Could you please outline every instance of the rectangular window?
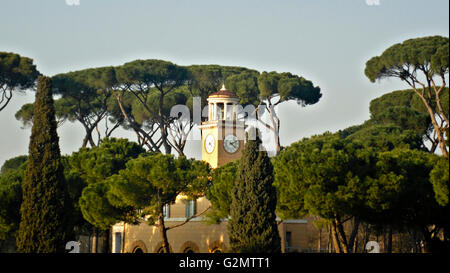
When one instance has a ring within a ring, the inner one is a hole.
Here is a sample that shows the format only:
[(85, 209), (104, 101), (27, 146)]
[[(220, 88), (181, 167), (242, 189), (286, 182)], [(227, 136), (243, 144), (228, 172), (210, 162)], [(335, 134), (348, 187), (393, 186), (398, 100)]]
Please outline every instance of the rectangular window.
[(287, 231), (286, 234), (286, 243), (285, 241), (286, 245), (286, 248), (292, 247), (291, 246), (292, 235), (290, 231)]
[(120, 232), (116, 232), (115, 234), (114, 232), (114, 245), (113, 250), (114, 248), (114, 253), (121, 253), (122, 234)]
[(171, 205), (167, 204), (163, 207), (163, 216), (166, 218), (170, 218), (170, 206)]
[(196, 212), (196, 201), (194, 200), (186, 200), (186, 218), (192, 217)]

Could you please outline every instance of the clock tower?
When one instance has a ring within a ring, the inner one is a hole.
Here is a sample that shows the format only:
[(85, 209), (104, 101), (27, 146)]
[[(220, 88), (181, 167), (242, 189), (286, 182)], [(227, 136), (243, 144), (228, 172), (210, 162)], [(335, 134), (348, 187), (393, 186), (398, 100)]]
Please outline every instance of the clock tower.
[(238, 121), (237, 116), (239, 98), (232, 92), (226, 90), (224, 84), (221, 90), (212, 94), (207, 98), (208, 104), (208, 120), (202, 123), (200, 127), (202, 138), (202, 159), (210, 164), (212, 168), (215, 168), (240, 158), (243, 150), (245, 133), (245, 127), (244, 122)]

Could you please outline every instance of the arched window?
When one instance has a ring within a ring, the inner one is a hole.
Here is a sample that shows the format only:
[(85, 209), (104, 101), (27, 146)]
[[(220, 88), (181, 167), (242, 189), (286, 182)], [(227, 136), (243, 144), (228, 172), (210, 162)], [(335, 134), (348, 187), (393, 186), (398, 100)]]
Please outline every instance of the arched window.
[(180, 251), (182, 253), (200, 253), (200, 250), (197, 244), (191, 241), (187, 241), (181, 246)]
[(162, 247), (158, 249), (157, 252), (158, 253), (165, 253), (164, 248)]
[(139, 254), (143, 254), (144, 252), (140, 247), (136, 247), (133, 251), (133, 253)]
[(131, 246), (129, 249), (129, 252), (134, 253), (148, 253), (147, 248), (144, 242), (142, 241), (135, 241)]
[(194, 250), (190, 248), (187, 248), (182, 252), (187, 253), (195, 253), (195, 251)]
[(224, 249), (226, 249), (226, 246), (222, 243), (224, 242), (217, 240), (219, 241), (215, 241), (210, 244), (208, 250), (209, 248), (209, 253), (223, 253)]

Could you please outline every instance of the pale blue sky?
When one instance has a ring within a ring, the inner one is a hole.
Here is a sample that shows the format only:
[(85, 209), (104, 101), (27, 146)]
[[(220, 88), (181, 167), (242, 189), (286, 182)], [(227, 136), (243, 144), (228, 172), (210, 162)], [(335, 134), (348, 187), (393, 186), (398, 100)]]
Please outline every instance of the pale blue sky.
[[(0, 51), (15, 52), (34, 59), (40, 71), (49, 76), (60, 73), (91, 67), (122, 64), (135, 59), (165, 59), (181, 65), (200, 64), (213, 64), (242, 66), (262, 71), (288, 71), (305, 77), (322, 88), (323, 97), (320, 102), (313, 106), (302, 108), (294, 103), (282, 104), (278, 110), (281, 120), (281, 144), (286, 145), (302, 138), (328, 130), (333, 131), (361, 123), (370, 117), (368, 107), (371, 99), (393, 90), (407, 88), (406, 84), (393, 80), (386, 80), (372, 85), (364, 75), (365, 62), (391, 45), (411, 38), (433, 35), (449, 36), (449, 0), (380, 0), (380, 6), (368, 5), (365, 0), (283, 0), (279, 1), (255, 0), (80, 0), (80, 6), (68, 6), (65, 0), (0, 0)], [(34, 100), (34, 92), (24, 95), (16, 95), (6, 109), (0, 112), (0, 165), (7, 159), (27, 152), (30, 129), (20, 129), (21, 124), (14, 119), (14, 114), (23, 104)], [(61, 148), (64, 155), (80, 148), (84, 130), (77, 124), (66, 123), (59, 130)], [(187, 148), (187, 155), (200, 158), (200, 143), (192, 141)], [(114, 136), (128, 136), (134, 141), (134, 134), (119, 131)]]

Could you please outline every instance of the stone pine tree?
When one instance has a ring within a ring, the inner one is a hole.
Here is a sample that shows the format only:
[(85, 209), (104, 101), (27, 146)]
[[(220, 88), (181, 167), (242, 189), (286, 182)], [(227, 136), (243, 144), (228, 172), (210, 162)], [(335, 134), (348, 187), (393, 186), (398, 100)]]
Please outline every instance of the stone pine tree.
[(52, 80), (47, 77), (40, 77), (38, 81), (38, 88), (36, 94), (34, 114), (34, 121), (29, 146), (29, 157), (22, 187), (23, 199), (21, 206), (21, 219), (17, 239), (18, 252), (26, 253), (42, 253), (63, 252), (65, 247), (64, 207), (66, 196), (63, 168), (60, 158), (59, 138), (57, 134), (55, 116), (52, 95)]
[(238, 175), (232, 190), (230, 213), (231, 218), (228, 225), (231, 251), (237, 253), (277, 253), (281, 252), (281, 242), (277, 227), (275, 211), (277, 202), (276, 195), (276, 191), (272, 184), (274, 180), (273, 167), (266, 151), (259, 151), (261, 140), (257, 136), (255, 140), (247, 140), (240, 162), (238, 170)]

